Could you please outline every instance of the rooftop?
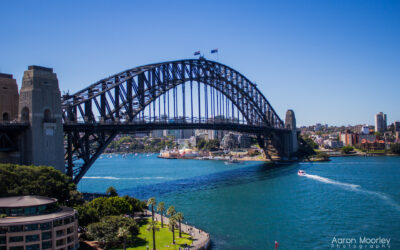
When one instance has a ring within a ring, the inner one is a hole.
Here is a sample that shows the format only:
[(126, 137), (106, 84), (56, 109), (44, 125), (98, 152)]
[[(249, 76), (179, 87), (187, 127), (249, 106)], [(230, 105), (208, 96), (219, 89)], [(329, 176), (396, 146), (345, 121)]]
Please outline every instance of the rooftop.
[(0, 207), (5, 208), (28, 207), (31, 206), (36, 206), (45, 205), (57, 202), (57, 199), (40, 196), (11, 196), (13, 197), (8, 197), (0, 198)]
[(13, 75), (11, 74), (0, 73), (0, 78), (3, 78), (12, 79)]
[(50, 72), (52, 73), (53, 72), (53, 68), (49, 68), (41, 66), (33, 65), (29, 66), (28, 65), (28, 70), (38, 70)]
[(28, 223), (40, 223), (45, 221), (63, 218), (67, 216), (75, 215), (74, 214), (75, 209), (67, 207), (63, 207), (58, 211), (53, 213), (40, 215), (29, 216), (9, 217), (4, 218), (0, 218), (0, 226), (6, 226), (11, 224), (14, 225)]

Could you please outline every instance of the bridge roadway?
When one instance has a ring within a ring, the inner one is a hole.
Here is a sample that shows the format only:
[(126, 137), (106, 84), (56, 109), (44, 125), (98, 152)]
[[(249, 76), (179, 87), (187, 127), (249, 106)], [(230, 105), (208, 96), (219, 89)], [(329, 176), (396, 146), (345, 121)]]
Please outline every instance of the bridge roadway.
[(256, 125), (252, 125), (244, 123), (216, 122), (211, 121), (207, 122), (206, 121), (189, 123), (177, 122), (164, 122), (160, 121), (154, 122), (148, 122), (144, 121), (142, 122), (120, 122), (122, 123), (110, 122), (100, 123), (68, 122), (63, 124), (64, 132), (72, 132), (76, 131), (85, 132), (117, 131), (121, 133), (149, 132), (155, 130), (167, 130), (190, 129), (220, 130), (233, 131), (244, 133), (257, 134), (265, 134), (270, 132), (281, 133), (289, 132), (289, 129), (282, 128), (278, 128)]
[[(280, 118), (264, 95), (247, 77), (229, 66), (202, 58), (196, 59), (187, 59), (150, 64), (129, 69), (102, 79), (73, 94), (61, 96), (57, 77), (52, 68), (30, 65), (24, 75), (19, 95), (16, 82), (11, 75), (3, 75), (2, 82), (7, 81), (8, 87), (13, 87), (15, 93), (11, 95), (0, 87), (1, 96), (19, 96), (19, 100), (10, 97), (8, 101), (19, 112), (9, 115), (7, 110), (1, 110), (0, 131), (0, 162), (14, 162), (30, 165), (48, 165), (65, 172), (77, 183), (111, 142), (117, 134), (160, 130), (199, 129), (233, 131), (251, 134), (257, 137), (257, 142), (267, 155), (271, 152), (277, 154), (283, 159), (296, 159), (298, 146), (295, 116), (293, 110), (287, 110), (285, 122)], [(1, 121), (9, 117), (19, 119), (17, 123)]]

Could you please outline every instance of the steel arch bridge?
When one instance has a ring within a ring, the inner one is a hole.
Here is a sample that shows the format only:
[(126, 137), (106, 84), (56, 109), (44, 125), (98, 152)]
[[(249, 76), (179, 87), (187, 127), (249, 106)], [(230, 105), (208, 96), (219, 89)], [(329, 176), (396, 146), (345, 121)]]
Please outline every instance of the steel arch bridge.
[(72, 95), (63, 95), (62, 100), (62, 115), (66, 140), (65, 156), (67, 173), (77, 183), (117, 134), (164, 129), (203, 129), (226, 130), (250, 133), (257, 135), (261, 146), (266, 149), (270, 144), (283, 156), (285, 141), (282, 136), (290, 132), (263, 94), (258, 89), (255, 84), (237, 71), (225, 65), (201, 58), (165, 62), (141, 66), (124, 71), (101, 80)]

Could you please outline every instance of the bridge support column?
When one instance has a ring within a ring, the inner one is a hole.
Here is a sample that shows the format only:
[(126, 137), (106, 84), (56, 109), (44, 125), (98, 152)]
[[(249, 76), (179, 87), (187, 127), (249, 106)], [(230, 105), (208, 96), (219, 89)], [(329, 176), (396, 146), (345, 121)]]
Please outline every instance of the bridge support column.
[(65, 169), (64, 158), (64, 149), (63, 130), (61, 104), (61, 99), (57, 77), (53, 70), (54, 69), (37, 66), (30, 66), (24, 73), (22, 85), (20, 93), (19, 104), (19, 120), (29, 122), (30, 127), (26, 132), (23, 138), (23, 148), (21, 153), (21, 157), (24, 164), (33, 165), (41, 165), (52, 166), (64, 173)]
[(297, 137), (296, 120), (295, 115), (293, 110), (289, 110), (286, 112), (285, 125), (286, 129), (290, 130), (289, 131), (284, 133), (281, 137), (283, 143), (282, 148), (283, 157), (287, 159), (288, 160), (295, 160), (297, 159), (298, 143)]

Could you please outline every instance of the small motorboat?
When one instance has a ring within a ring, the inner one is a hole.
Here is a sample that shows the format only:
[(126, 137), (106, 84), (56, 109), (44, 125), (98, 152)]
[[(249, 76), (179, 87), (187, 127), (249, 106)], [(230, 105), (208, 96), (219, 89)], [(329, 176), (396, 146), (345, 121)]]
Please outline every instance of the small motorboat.
[(304, 176), (305, 175), (305, 171), (303, 170), (299, 170), (298, 173), (299, 176)]

